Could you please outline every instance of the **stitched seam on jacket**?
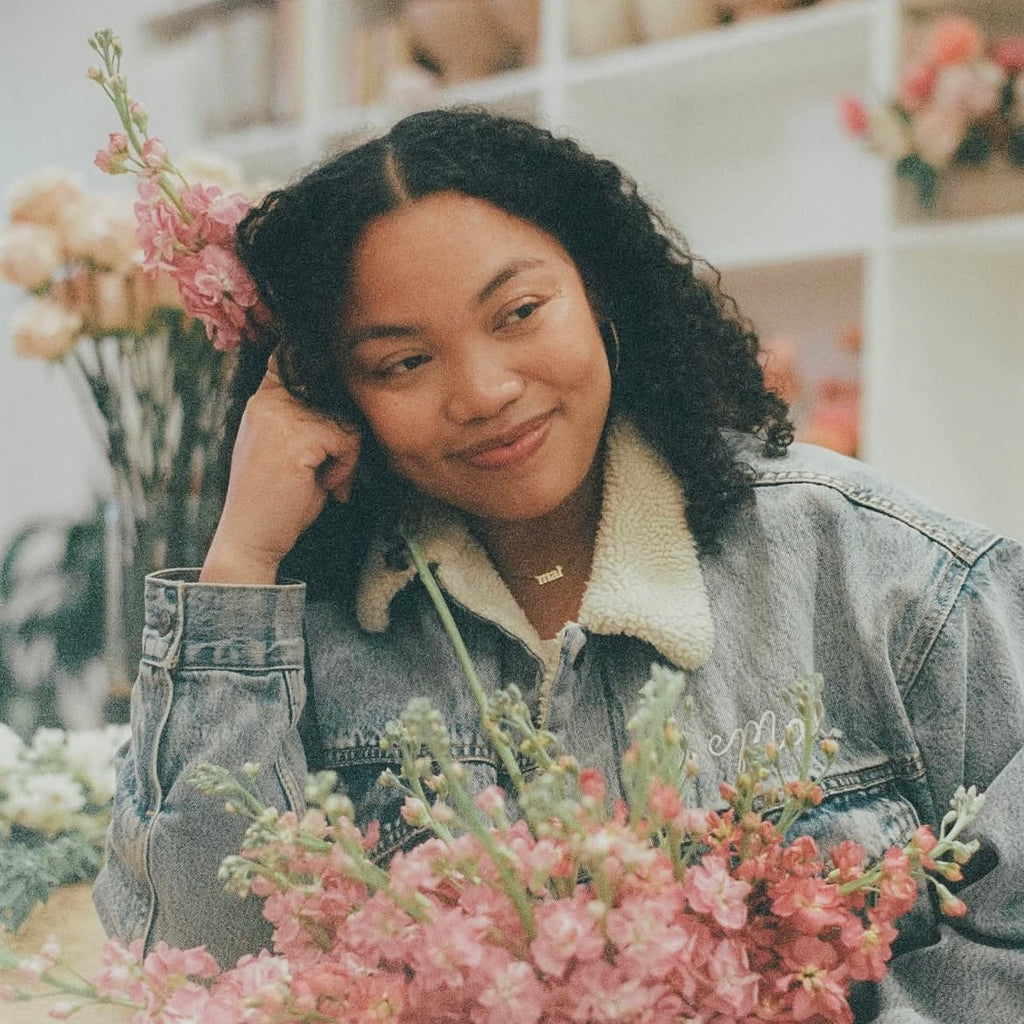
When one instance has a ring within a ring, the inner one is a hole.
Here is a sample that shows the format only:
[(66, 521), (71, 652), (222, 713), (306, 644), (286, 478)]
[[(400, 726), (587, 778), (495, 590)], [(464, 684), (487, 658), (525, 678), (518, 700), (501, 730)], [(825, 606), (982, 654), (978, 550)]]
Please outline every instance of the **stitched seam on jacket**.
[(871, 490), (854, 486), (830, 475), (807, 470), (778, 471), (768, 470), (758, 472), (753, 486), (777, 486), (789, 484), (806, 484), (812, 486), (824, 486), (843, 495), (856, 504), (898, 520), (947, 549), (953, 555), (969, 565), (973, 565), (990, 548), (1001, 538), (993, 533), (986, 537), (983, 543), (972, 545), (966, 544), (962, 538), (944, 529), (937, 524), (922, 517), (906, 506), (879, 495)]

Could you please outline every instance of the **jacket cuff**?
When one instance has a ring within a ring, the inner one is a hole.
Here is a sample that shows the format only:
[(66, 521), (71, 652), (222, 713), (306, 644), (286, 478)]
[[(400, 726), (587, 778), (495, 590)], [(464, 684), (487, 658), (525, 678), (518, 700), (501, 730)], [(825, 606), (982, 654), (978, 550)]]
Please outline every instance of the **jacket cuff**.
[(143, 659), (167, 668), (219, 668), (234, 669), (302, 668), (304, 659), (303, 619), (306, 584), (289, 582), (273, 585), (246, 585), (198, 583), (199, 569), (174, 569), (153, 573), (145, 581), (146, 622), (143, 638)]

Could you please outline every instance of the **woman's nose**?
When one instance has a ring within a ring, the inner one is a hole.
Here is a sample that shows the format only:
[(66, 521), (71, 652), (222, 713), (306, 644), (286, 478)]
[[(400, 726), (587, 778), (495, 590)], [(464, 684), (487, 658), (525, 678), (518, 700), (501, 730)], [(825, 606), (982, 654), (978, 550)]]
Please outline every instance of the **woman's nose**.
[(496, 352), (488, 346), (488, 350), (469, 352), (452, 364), (445, 380), (447, 413), (453, 422), (462, 423), (493, 417), (521, 396), (524, 390), (524, 378), (502, 352)]

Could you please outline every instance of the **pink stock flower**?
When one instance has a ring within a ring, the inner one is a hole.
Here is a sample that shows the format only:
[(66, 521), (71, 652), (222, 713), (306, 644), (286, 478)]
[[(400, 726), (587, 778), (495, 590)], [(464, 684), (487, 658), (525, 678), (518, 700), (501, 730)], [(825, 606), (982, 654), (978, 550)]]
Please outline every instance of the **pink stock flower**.
[(842, 926), (849, 912), (843, 907), (838, 888), (820, 879), (788, 875), (776, 884), (772, 906), (773, 912), (781, 917), (790, 919), (797, 930), (815, 936), (828, 926)]
[(249, 318), (249, 310), (256, 306), (258, 298), (253, 282), (232, 251), (213, 245), (207, 245), (197, 255), (183, 257), (174, 264), (171, 271), (178, 282), (185, 311), (203, 321), (208, 336), (218, 349), (229, 350), (236, 348), (244, 336)]
[(527, 962), (510, 960), (497, 969), (487, 986), (476, 998), (481, 1010), (473, 1013), (473, 1024), (535, 1024), (541, 1018), (544, 1008), (544, 990), (533, 969)]
[(680, 958), (690, 959), (701, 932), (687, 918), (680, 913), (683, 901), (681, 888), (677, 886), (660, 894), (658, 900), (653, 902), (648, 894), (628, 896), (618, 905), (608, 911), (605, 921), (606, 934), (614, 944), (620, 959), (648, 977), (665, 977)]
[(838, 872), (841, 881), (848, 881), (862, 874), (866, 858), (866, 854), (862, 847), (850, 840), (843, 840), (831, 849), (830, 854), (831, 860)]
[(781, 991), (792, 991), (792, 1009), (794, 1020), (801, 1021), (816, 1017), (834, 1024), (853, 1024), (853, 1015), (846, 998), (846, 970), (840, 962), (836, 951), (830, 944), (805, 935), (786, 951), (786, 963), (793, 968), (792, 972), (779, 978), (775, 985)]
[(159, 201), (154, 203), (139, 202), (134, 205), (137, 224), (136, 237), (142, 249), (144, 258), (143, 267), (148, 270), (164, 269), (173, 270), (181, 243), (180, 238), (182, 226), (180, 215), (169, 203)]
[(109, 133), (107, 147), (98, 151), (95, 156), (94, 163), (102, 172), (113, 175), (127, 173), (127, 162), (130, 157), (127, 135), (121, 132)]
[(572, 898), (540, 903), (536, 909), (537, 934), (530, 947), (532, 959), (540, 970), (556, 978), (562, 978), (571, 964), (592, 961), (604, 953), (604, 940), (599, 924), (588, 911), (589, 895), (578, 890)]
[(170, 947), (165, 941), (158, 941), (142, 963), (143, 974), (156, 988), (164, 988), (174, 984), (178, 984), (188, 978), (212, 978), (219, 972), (219, 967), (211, 955), (202, 946), (183, 950)]
[(158, 139), (148, 138), (142, 145), (140, 156), (143, 167), (140, 174), (152, 177), (169, 168), (166, 145)]
[(237, 225), (251, 208), (249, 202), (239, 194), (224, 195), (218, 186), (188, 185), (181, 191), (180, 200), (188, 216), (185, 233), (186, 244), (194, 250), (209, 244), (232, 249)]
[(720, 857), (706, 857), (688, 871), (683, 882), (684, 893), (691, 907), (698, 912), (711, 915), (721, 927), (731, 930), (738, 930), (746, 923), (748, 910), (746, 899), (753, 888), (749, 883), (737, 880), (732, 877), (724, 860)]
[(711, 982), (711, 989), (707, 1003), (709, 1007), (738, 1018), (753, 1011), (757, 1003), (760, 976), (750, 969), (746, 947), (738, 939), (723, 939), (717, 945), (707, 963), (708, 976)]
[(844, 962), (855, 980), (880, 981), (886, 974), (888, 961), (891, 957), (891, 945), (899, 932), (888, 922), (869, 911), (867, 925), (858, 917), (850, 915), (840, 929), (840, 937), (845, 949)]

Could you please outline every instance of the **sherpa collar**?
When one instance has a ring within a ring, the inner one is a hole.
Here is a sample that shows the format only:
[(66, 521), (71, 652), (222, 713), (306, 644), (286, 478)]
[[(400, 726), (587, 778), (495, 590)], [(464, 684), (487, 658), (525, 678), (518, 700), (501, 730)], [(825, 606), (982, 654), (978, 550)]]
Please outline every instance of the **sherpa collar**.
[[(579, 625), (596, 634), (633, 636), (652, 644), (668, 661), (683, 669), (697, 669), (710, 655), (714, 637), (710, 608), (694, 540), (685, 521), (685, 504), (679, 482), (663, 458), (651, 449), (628, 421), (619, 418), (609, 428), (605, 456), (602, 507), (591, 574), (579, 611)], [(413, 533), (440, 584), (453, 600), (522, 640), (542, 662), (546, 662), (544, 644), (459, 513), (439, 503), (429, 505)], [(357, 598), (357, 615), (360, 626), (371, 633), (387, 629), (391, 601), (415, 575), (414, 567), (396, 570), (387, 567), (382, 540), (373, 545), (361, 577)]]

